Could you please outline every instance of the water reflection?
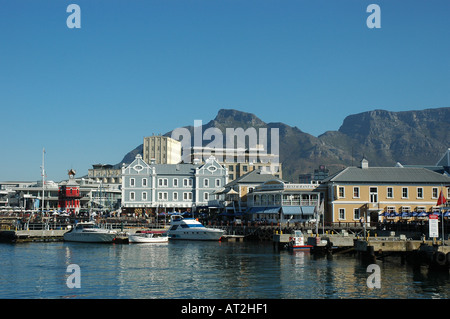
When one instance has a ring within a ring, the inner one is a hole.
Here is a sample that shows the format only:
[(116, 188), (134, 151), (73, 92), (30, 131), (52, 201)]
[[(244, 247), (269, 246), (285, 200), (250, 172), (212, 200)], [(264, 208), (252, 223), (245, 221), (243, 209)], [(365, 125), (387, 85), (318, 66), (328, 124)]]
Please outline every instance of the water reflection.
[[(106, 245), (100, 244), (56, 243), (36, 243), (20, 245), (0, 245), (0, 298), (212, 298), (225, 298), (229, 299), (254, 298), (284, 299), (319, 298), (449, 298), (450, 279), (448, 272), (430, 272), (424, 267), (416, 268), (396, 262), (379, 262), (381, 274), (381, 289), (371, 289), (367, 287), (367, 265), (354, 257), (336, 255), (331, 258), (317, 257), (307, 252), (276, 251), (266, 243), (186, 242), (159, 244)], [(65, 282), (69, 274), (66, 270), (69, 264), (78, 264), (81, 270), (81, 289), (69, 289)]]

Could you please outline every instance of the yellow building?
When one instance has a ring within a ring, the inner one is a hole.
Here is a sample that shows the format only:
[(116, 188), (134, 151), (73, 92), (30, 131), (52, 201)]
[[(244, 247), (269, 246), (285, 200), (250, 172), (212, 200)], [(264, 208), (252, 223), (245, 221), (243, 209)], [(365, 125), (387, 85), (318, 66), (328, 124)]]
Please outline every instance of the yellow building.
[(377, 222), (385, 218), (399, 219), (404, 212), (405, 217), (422, 211), (431, 212), (435, 209), (440, 191), (444, 189), (444, 195), (448, 197), (450, 178), (446, 176), (424, 168), (416, 167), (370, 167), (367, 160), (363, 159), (360, 167), (348, 167), (323, 181), (328, 184), (328, 203), (325, 215), (325, 222), (357, 222), (363, 219), (369, 222)]

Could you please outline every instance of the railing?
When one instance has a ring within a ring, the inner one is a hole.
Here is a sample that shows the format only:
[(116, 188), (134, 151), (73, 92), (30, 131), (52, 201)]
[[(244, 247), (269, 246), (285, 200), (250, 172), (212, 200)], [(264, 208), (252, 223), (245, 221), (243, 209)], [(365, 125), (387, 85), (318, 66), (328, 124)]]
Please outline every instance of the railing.
[(316, 206), (318, 202), (318, 200), (314, 199), (309, 200), (305, 199), (303, 200), (289, 200), (261, 201), (257, 201), (253, 202), (251, 201), (248, 203), (253, 204), (253, 206), (306, 206)]

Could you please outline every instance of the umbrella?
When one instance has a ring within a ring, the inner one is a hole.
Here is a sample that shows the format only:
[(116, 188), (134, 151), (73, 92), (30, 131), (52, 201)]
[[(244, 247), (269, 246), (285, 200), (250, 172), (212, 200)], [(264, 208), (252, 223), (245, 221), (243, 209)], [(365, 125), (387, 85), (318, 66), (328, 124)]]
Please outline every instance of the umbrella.
[(439, 216), (440, 218), (441, 214), (439, 211), (435, 211), (431, 214), (434, 215)]
[(416, 217), (420, 214), (417, 212), (413, 212), (412, 215), (412, 217)]
[(395, 217), (400, 216), (397, 212), (393, 211), (395, 212), (391, 212), (389, 215), (389, 217)]
[(450, 210), (448, 211), (445, 213), (444, 212), (444, 217), (450, 217)]
[(387, 217), (391, 214), (388, 212), (384, 212), (379, 215), (382, 216), (383, 216)]
[(401, 215), (402, 218), (407, 218), (411, 217), (411, 214), (408, 212), (403, 212)]
[(419, 213), (417, 217), (426, 217), (429, 215), (425, 212), (423, 211)]

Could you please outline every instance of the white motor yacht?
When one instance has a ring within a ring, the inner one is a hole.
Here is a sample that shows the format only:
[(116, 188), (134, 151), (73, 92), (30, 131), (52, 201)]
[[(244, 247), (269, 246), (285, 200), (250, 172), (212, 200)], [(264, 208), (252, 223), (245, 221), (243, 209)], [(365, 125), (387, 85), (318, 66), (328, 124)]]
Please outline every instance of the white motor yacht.
[(76, 224), (74, 228), (64, 234), (64, 240), (71, 242), (78, 242), (101, 243), (112, 243), (116, 236), (118, 232), (112, 230), (100, 228), (93, 222), (81, 222)]
[(208, 228), (203, 225), (194, 218), (184, 218), (180, 215), (173, 215), (171, 219), (171, 226), (168, 231), (168, 235), (170, 239), (181, 240), (219, 240), (222, 236), (224, 232), (223, 230), (215, 228)]

